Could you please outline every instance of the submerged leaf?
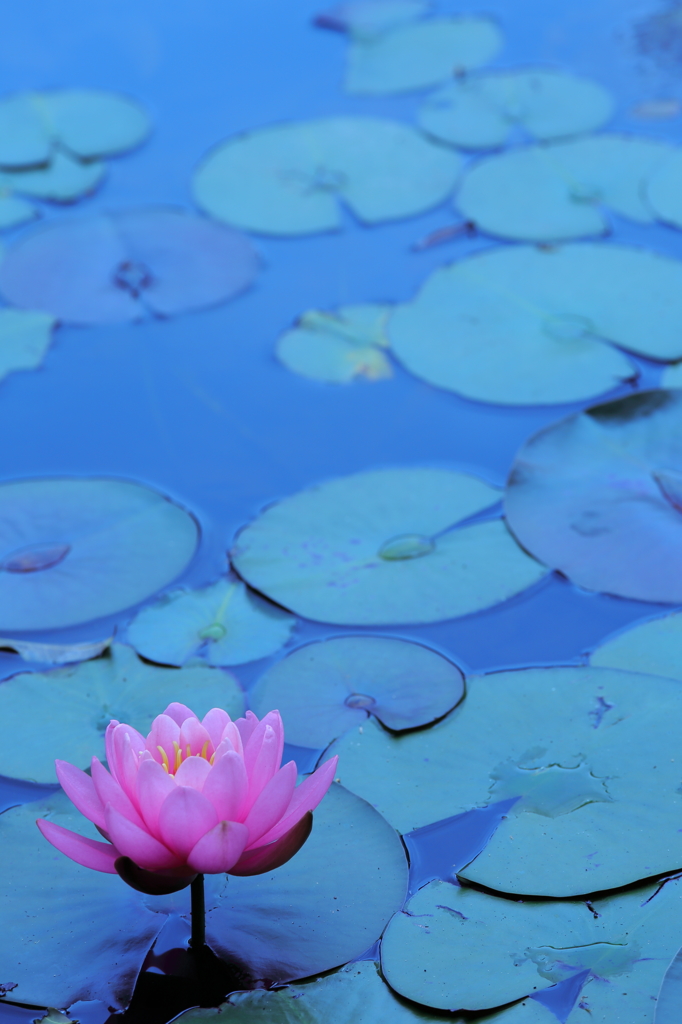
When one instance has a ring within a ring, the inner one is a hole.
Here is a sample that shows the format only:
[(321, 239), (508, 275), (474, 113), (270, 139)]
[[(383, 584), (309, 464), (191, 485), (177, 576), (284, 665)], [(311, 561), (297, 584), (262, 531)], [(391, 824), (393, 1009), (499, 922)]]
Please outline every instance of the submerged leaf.
[(207, 155), (195, 173), (194, 192), (197, 203), (215, 218), (246, 229), (275, 235), (304, 234), (333, 230), (341, 226), (340, 200), (363, 222), (373, 224), (415, 215), (441, 203), (451, 192), (462, 165), (461, 157), (430, 142), (412, 128), (394, 121), (365, 117), (335, 117), (317, 120), (279, 124), (230, 138)]
[(0, 380), (16, 370), (35, 368), (41, 364), (49, 346), (55, 321), (49, 314), (22, 310), (0, 309)]
[(286, 332), (279, 338), (276, 352), (281, 362), (296, 373), (317, 380), (336, 383), (347, 383), (362, 375), (372, 381), (392, 377), (392, 368), (389, 360), (382, 350), (388, 346), (385, 329), (390, 310), (390, 306), (365, 304), (342, 307), (335, 313), (311, 310), (304, 314), (293, 329)]

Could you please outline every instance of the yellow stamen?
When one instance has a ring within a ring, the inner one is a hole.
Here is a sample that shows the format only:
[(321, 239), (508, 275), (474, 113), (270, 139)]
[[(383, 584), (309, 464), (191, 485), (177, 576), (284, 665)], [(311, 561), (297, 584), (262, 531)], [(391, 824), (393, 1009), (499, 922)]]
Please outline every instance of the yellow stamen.
[(206, 740), (202, 748), (201, 754), (200, 756), (205, 759), (207, 758), (207, 751), (210, 740)]
[(157, 744), (157, 748), (162, 756), (162, 761), (164, 769), (168, 774), (169, 770), (169, 763), (167, 754), (164, 748)]
[(175, 752), (175, 762), (174, 771), (177, 772), (182, 762), (182, 753), (178, 742), (173, 740), (173, 745)]
[(215, 751), (214, 754), (212, 754), (209, 760), (211, 765), (215, 764), (214, 763), (215, 755)]

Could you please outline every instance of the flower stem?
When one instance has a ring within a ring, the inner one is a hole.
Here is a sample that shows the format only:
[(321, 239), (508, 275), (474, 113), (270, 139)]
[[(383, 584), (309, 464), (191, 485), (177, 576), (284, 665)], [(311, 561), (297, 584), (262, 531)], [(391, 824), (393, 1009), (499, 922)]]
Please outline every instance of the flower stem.
[(204, 885), (204, 878), (203, 874), (198, 874), (191, 884), (191, 930), (190, 947), (195, 951), (200, 952), (205, 945), (205, 908)]

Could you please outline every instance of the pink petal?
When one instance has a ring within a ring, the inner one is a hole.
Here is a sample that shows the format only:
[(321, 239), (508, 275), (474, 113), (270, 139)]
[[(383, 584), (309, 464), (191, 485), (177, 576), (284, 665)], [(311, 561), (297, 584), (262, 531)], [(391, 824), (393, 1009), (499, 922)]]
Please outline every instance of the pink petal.
[(38, 819), (36, 823), (44, 837), (58, 850), (80, 865), (102, 872), (116, 874), (115, 861), (120, 855), (119, 851), (109, 843), (103, 843), (84, 837), (50, 821), (43, 819)]
[(257, 716), (253, 712), (249, 710), (244, 717), (238, 719), (234, 722), (241, 736), (242, 742), (244, 746), (259, 723)]
[(137, 777), (137, 790), (139, 806), (147, 829), (158, 838), (160, 838), (158, 820), (160, 808), (170, 792), (176, 788), (175, 777), (168, 774), (162, 766), (154, 761), (150, 760), (141, 763)]
[(263, 741), (266, 735), (274, 734), (276, 746), (279, 750), (279, 759), (275, 767), (280, 767), (284, 741), (284, 732), (281, 717), (278, 711), (271, 711), (265, 715), (252, 732), (248, 740), (244, 744), (244, 755), (247, 771), (250, 777), (259, 758)]
[(295, 825), (308, 811), (312, 811), (317, 807), (332, 783), (338, 760), (336, 755), (326, 762), (311, 775), (306, 778), (294, 791), (290, 804), (283, 818), (265, 835), (261, 838), (260, 843), (264, 844), (276, 841)]
[(190, 755), (211, 755), (214, 749), (209, 733), (196, 718), (191, 718), (182, 723), (180, 730), (180, 747), (184, 758), (187, 756), (187, 748), (189, 747)]
[(266, 833), (283, 817), (289, 806), (296, 785), (297, 771), (295, 762), (291, 761), (278, 771), (272, 779), (267, 783), (254, 803), (244, 822), (249, 831), (248, 848), (253, 848)]
[[(113, 776), (119, 783), (131, 799), (135, 800), (135, 785), (140, 751), (145, 749), (146, 741), (134, 730), (122, 723), (114, 729), (111, 735), (111, 744), (113, 759), (109, 761), (109, 768)], [(141, 740), (142, 746), (138, 746)]]
[(227, 725), (231, 722), (230, 716), (223, 709), (217, 708), (213, 708), (203, 717), (202, 724), (209, 734), (215, 750), (217, 748), (222, 738), (223, 731)]
[(175, 781), (178, 785), (192, 788), (199, 791), (202, 790), (207, 777), (212, 769), (209, 761), (202, 757), (192, 756), (183, 761), (175, 775)]
[[(223, 757), (223, 755), (228, 752), (236, 752), (232, 743), (229, 739), (225, 738), (219, 744), (212, 758), (214, 765)], [(238, 756), (242, 757), (241, 752), (237, 752)]]
[(84, 772), (67, 762), (56, 759), (55, 764), (57, 776), (60, 784), (71, 801), (82, 814), (97, 825), (104, 828), (104, 806), (95, 788), (92, 778)]
[(250, 739), (244, 754), (244, 759), (249, 780), (249, 788), (246, 807), (248, 811), (265, 786), (274, 776), (280, 766), (281, 760), (281, 751), (278, 737), (274, 729), (267, 723), (262, 738), (258, 745), (256, 730)]
[(180, 726), (181, 726), (186, 719), (198, 717), (187, 706), (179, 702), (172, 702), (165, 710), (163, 714), (171, 718)]
[(121, 814), (140, 827), (144, 829), (144, 823), (136, 807), (119, 784), (107, 771), (98, 759), (93, 757), (91, 764), (92, 777), (95, 789), (104, 808), (109, 803)]
[(159, 814), (159, 830), (164, 843), (184, 859), (204, 834), (212, 829), (219, 819), (212, 802), (202, 793), (188, 787), (178, 786), (164, 801)]
[(212, 874), (227, 872), (241, 857), (248, 838), (248, 831), (243, 824), (229, 821), (220, 821), (197, 842), (187, 858), (188, 864), (196, 871), (201, 873)]
[(155, 718), (146, 742), (146, 748), (158, 762), (162, 763), (163, 758), (158, 748), (161, 747), (166, 753), (170, 763), (174, 766), (174, 742), (179, 744), (180, 736), (180, 727), (174, 720), (167, 715), (163, 714)]
[(134, 824), (108, 804), (105, 810), (107, 829), (108, 834), (112, 837), (112, 841), (123, 856), (127, 856), (139, 866), (151, 870), (161, 870), (178, 866), (182, 861), (164, 845), (152, 836), (144, 829)]
[(242, 737), (237, 725), (233, 722), (229, 722), (225, 727), (222, 734), (221, 742), (228, 741), (230, 742), (233, 749), (241, 755), (243, 755), (244, 746)]
[(312, 829), (313, 819), (313, 813), (309, 811), (286, 833), (277, 841), (264, 846), (260, 846), (250, 851), (245, 852), (236, 864), (230, 869), (229, 873), (238, 876), (247, 876), (265, 873), (274, 870), (285, 863), (295, 855), (307, 840)]
[(212, 767), (203, 787), (202, 794), (211, 801), (217, 813), (218, 820), (239, 821), (242, 817), (242, 812), (248, 789), (248, 780), (243, 760), (239, 754), (233, 751), (228, 751)]

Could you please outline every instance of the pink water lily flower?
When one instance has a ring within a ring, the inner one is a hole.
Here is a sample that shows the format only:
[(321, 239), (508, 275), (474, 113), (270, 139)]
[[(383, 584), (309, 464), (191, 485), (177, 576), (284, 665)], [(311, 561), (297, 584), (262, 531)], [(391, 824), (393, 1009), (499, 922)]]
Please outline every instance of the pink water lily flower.
[(61, 852), (87, 868), (120, 875), (129, 885), (146, 892), (170, 892), (185, 887), (199, 874), (228, 873), (242, 875), (263, 873), (283, 864), (304, 844), (312, 826), (312, 810), (319, 804), (333, 780), (337, 758), (330, 759), (298, 786), (295, 761), (280, 767), (284, 741), (283, 725), (278, 711), (271, 711), (261, 721), (251, 712), (233, 722), (223, 709), (214, 708), (201, 720), (182, 703), (172, 703), (154, 721), (146, 739), (133, 727), (111, 720), (105, 735), (106, 755), (110, 771), (94, 756), (90, 775), (64, 761), (56, 761), (57, 776), (67, 795), (108, 841), (103, 843), (80, 835), (42, 818), (37, 823), (44, 837)]

